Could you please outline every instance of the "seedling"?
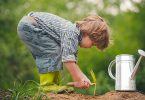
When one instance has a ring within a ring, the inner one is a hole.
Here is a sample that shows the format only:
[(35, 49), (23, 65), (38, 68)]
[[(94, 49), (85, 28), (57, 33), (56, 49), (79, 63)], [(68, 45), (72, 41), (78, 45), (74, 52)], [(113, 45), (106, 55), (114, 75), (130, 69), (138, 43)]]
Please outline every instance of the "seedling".
[(90, 70), (90, 73), (93, 80), (93, 83), (90, 85), (94, 85), (94, 92), (93, 92), (95, 96), (96, 92), (96, 78), (94, 73), (93, 70)]

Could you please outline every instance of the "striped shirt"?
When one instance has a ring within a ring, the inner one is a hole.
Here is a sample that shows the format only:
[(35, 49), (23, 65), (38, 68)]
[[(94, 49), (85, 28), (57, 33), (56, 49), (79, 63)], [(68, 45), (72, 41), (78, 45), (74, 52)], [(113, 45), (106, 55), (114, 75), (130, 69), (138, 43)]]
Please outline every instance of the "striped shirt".
[(60, 17), (53, 14), (48, 13), (44, 12), (33, 12), (29, 13), (29, 16), (33, 16), (39, 25), (41, 25), (44, 30), (50, 31), (48, 32), (50, 37), (51, 37), (51, 39), (55, 40), (55, 41), (58, 45), (59, 47), (60, 45), (61, 53), (61, 60), (62, 62), (73, 61), (77, 62), (78, 45), (80, 41), (81, 37), (80, 31), (79, 28), (76, 27), (76, 24), (74, 24), (71, 22)]

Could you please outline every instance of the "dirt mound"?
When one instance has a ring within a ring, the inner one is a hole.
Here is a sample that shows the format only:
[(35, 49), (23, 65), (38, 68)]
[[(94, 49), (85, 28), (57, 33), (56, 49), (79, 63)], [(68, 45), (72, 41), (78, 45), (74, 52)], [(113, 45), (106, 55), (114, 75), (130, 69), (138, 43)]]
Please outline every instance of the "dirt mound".
[(47, 95), (49, 99), (50, 97), (50, 100), (145, 100), (145, 95), (139, 92), (122, 92), (113, 91), (109, 92), (103, 95), (97, 96), (91, 96), (79, 94), (72, 93), (70, 94), (56, 94), (48, 93)]
[(111, 91), (113, 92), (109, 92), (103, 95), (98, 97), (97, 99), (100, 100), (145, 100), (145, 95), (139, 92), (121, 92)]

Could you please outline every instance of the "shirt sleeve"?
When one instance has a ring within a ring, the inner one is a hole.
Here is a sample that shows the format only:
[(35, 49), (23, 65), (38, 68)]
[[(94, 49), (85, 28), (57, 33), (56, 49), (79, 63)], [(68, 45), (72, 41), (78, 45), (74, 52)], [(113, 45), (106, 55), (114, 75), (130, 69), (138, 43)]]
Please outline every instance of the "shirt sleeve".
[(63, 37), (61, 41), (62, 53), (62, 62), (73, 61), (77, 62), (77, 58), (78, 46), (78, 35), (76, 31), (69, 30), (67, 33), (63, 34)]

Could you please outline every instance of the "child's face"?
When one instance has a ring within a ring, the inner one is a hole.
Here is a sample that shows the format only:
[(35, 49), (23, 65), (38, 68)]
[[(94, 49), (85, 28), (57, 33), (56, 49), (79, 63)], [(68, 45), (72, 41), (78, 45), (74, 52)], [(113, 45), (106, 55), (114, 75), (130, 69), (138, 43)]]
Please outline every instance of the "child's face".
[(91, 40), (88, 35), (87, 36), (83, 36), (81, 42), (80, 43), (80, 47), (83, 48), (91, 48), (93, 46), (93, 42)]

